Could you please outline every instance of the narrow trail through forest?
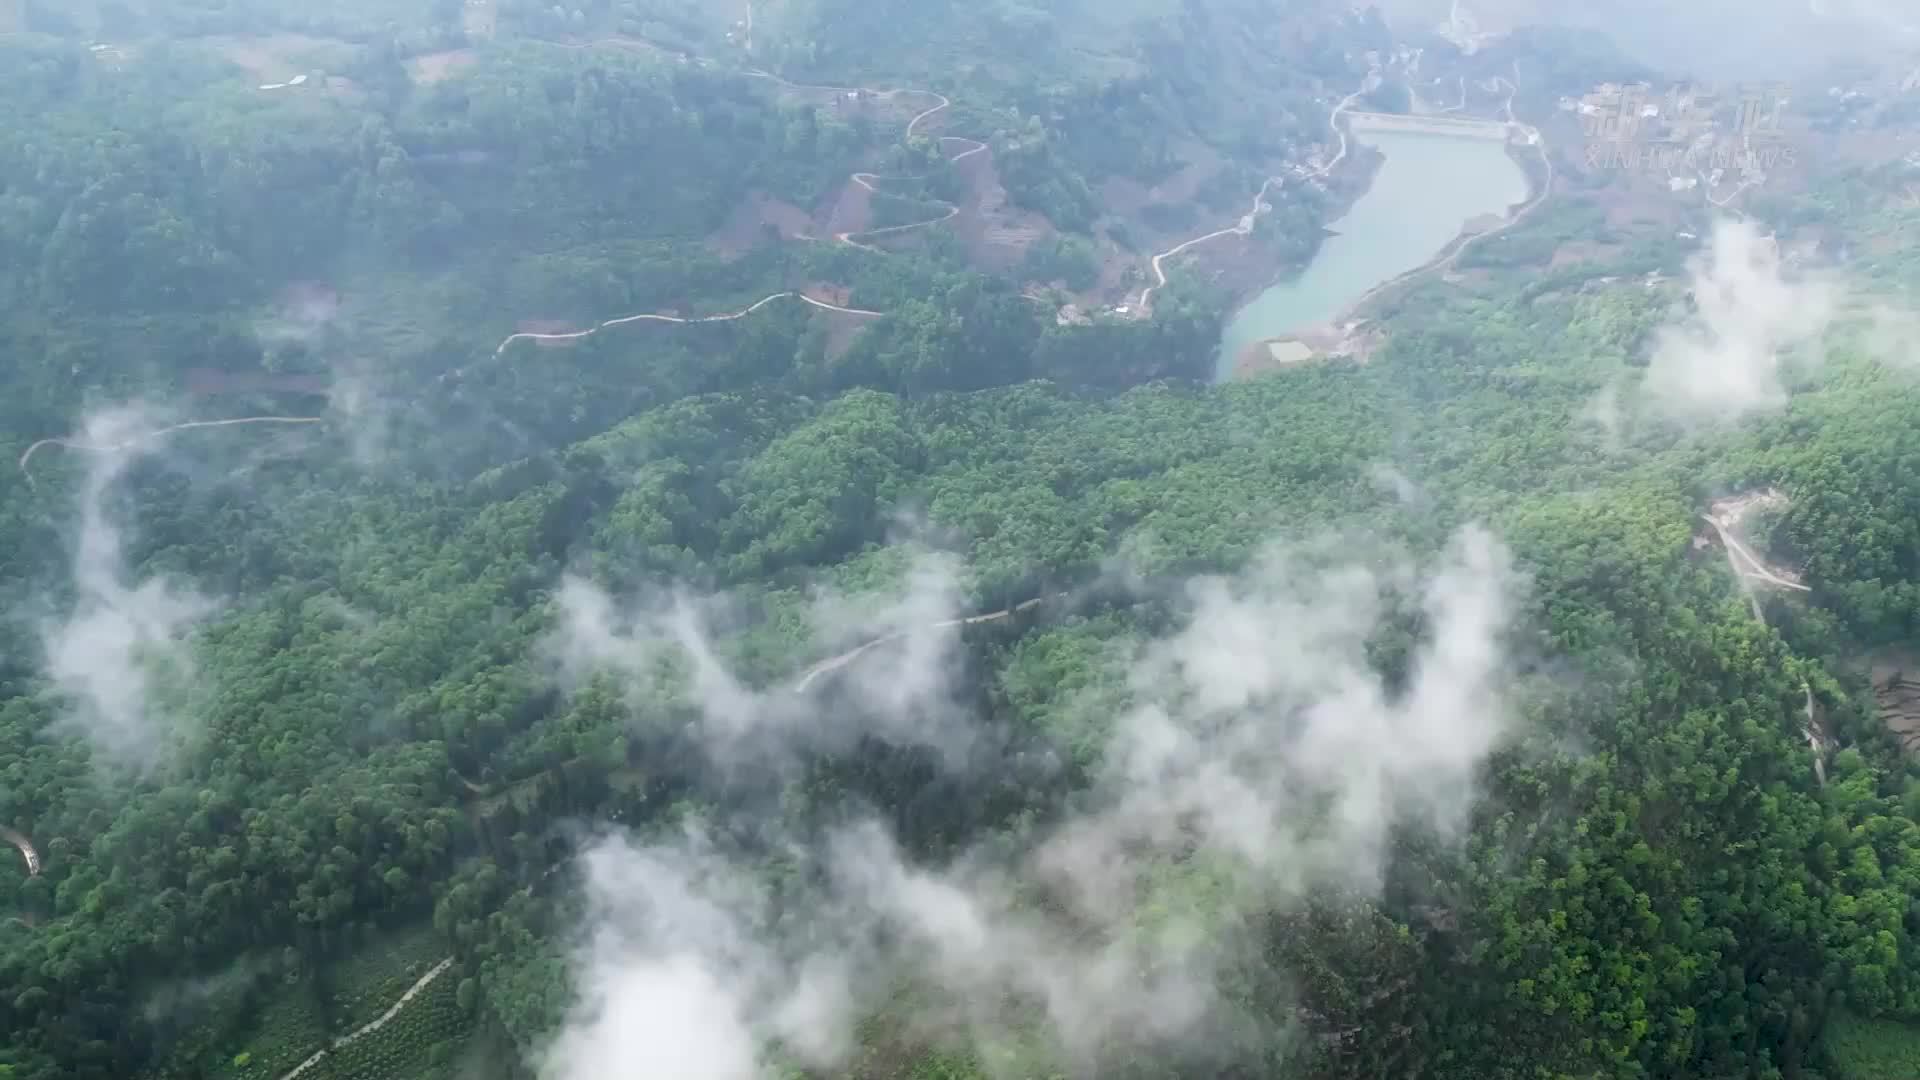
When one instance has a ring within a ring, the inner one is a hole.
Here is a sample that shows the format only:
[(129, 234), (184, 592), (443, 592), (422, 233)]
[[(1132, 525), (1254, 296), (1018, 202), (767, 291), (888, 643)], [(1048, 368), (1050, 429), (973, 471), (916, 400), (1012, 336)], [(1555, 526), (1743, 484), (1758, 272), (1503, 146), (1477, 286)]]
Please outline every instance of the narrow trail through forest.
[(1780, 577), (1733, 534), (1728, 527), (1712, 516), (1703, 517), (1715, 530), (1727, 550), (1730, 562), (1737, 576), (1746, 579), (1758, 580), (1776, 587), (1806, 593), (1813, 591), (1809, 586)]
[[(1752, 509), (1784, 505), (1785, 499), (1778, 491), (1768, 491), (1717, 501), (1702, 518), (1713, 530), (1720, 540), (1731, 570), (1747, 598), (1753, 615), (1762, 626), (1768, 625), (1754, 582), (1758, 582), (1778, 588), (1807, 593), (1813, 591), (1807, 586), (1787, 578), (1770, 567), (1744, 544), (1736, 534), (1741, 523)], [(1805, 699), (1803, 733), (1809, 745), (1817, 779), (1823, 787), (1826, 783), (1825, 755), (1828, 739), (1818, 715), (1810, 682), (1803, 680)]]
[[(1145, 289), (1137, 303), (1142, 318), (1150, 314), (1153, 294), (1168, 284), (1163, 262), (1196, 246), (1227, 235), (1247, 235), (1251, 232), (1270, 189), (1280, 178), (1268, 176), (1255, 196), (1250, 211), (1234, 225), (1195, 237), (1153, 256), (1150, 265), (1156, 282)], [(1324, 178), (1346, 158), (1348, 150), (1348, 134), (1339, 124), (1339, 118), (1363, 94), (1371, 87), (1378, 73), (1370, 72), (1360, 88), (1341, 100), (1330, 113), (1328, 123), (1338, 139), (1338, 150), (1335, 156), (1313, 173), (1313, 178)]]
[[(913, 631), (898, 631), (868, 641), (852, 649), (817, 663), (805, 670), (793, 687), (795, 693), (803, 693), (820, 677), (846, 666), (873, 648), (902, 638)], [(1048, 597), (1037, 597), (999, 611), (975, 616), (942, 620), (925, 625), (922, 630), (936, 630), (982, 624), (1002, 620), (1039, 606)], [(1063, 597), (1068, 594), (1060, 593), (1053, 598)]]
[(562, 333), (523, 332), (512, 334), (502, 340), (493, 353), (496, 359), (515, 343), (520, 341), (555, 342), (584, 340), (606, 330), (638, 322), (648, 321), (684, 325), (718, 323), (742, 319), (778, 300), (792, 298), (817, 308), (840, 313), (868, 317), (881, 317), (883, 312), (838, 305), (816, 299), (797, 291), (786, 291), (770, 295), (737, 312), (703, 317), (685, 317), (659, 313), (644, 313), (612, 319), (586, 330)]
[(0, 839), (16, 848), (24, 858), (29, 876), (37, 876), (42, 872), (43, 863), (37, 850), (25, 835), (9, 827), (0, 826)]
[(381, 1016), (346, 1035), (337, 1038), (284, 1075), (278, 1080), (294, 1080), (317, 1065), (329, 1054), (378, 1031), (397, 1016), (401, 1010), (451, 966), (454, 958), (448, 957), (440, 962), (417, 981)]

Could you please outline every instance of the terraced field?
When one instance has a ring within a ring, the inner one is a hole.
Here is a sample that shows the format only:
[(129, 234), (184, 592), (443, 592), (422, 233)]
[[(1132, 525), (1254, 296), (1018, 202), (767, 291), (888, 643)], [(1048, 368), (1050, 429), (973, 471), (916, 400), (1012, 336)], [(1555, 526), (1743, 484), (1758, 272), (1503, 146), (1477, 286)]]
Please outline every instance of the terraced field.
[(186, 1049), (146, 1076), (152, 1080), (453, 1080), (473, 1030), (470, 1011), (459, 1008), (459, 979), (432, 926), (424, 924), (372, 938), (329, 967), (321, 978), (309, 975), (266, 989), (256, 1010), (235, 1016), (231, 1009), (213, 1008), (204, 1026), (181, 1041)]

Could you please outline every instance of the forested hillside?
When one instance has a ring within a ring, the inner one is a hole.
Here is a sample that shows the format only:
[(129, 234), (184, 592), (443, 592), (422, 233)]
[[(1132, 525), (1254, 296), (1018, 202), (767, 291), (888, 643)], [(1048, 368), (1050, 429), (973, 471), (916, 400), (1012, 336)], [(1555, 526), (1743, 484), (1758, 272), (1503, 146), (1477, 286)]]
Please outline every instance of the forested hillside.
[[(1907, 249), (1920, 208), (1852, 213), (1845, 186), (1771, 209), (1771, 227), (1726, 220), (1691, 254), (1664, 229), (1613, 261), (1555, 262), (1556, 245), (1600, 212), (1577, 202), (1516, 224), (1501, 247), (1392, 295), (1366, 362), (1302, 364), (1245, 383), (1209, 384), (1228, 297), (1197, 276), (1175, 276), (1146, 317), (1057, 318), (1059, 281), (1112, 245), (1114, 177), (1150, 184), (1206, 155), (1233, 203), (1328, 131), (1327, 110), (1396, 39), (1376, 14), (1314, 4), (1013, 4), (771, 2), (739, 17), (669, 0), (580, 4), (28, 3), (0, 40), (0, 425), (19, 456), (0, 486), (0, 843), (0, 1074), (3, 1078), (521, 1080), (1036, 1077), (1855, 1080), (1911, 1075), (1920, 1005), (1920, 796), (1900, 691), (1920, 627), (1920, 427)], [(982, 159), (1047, 227), (1020, 261), (981, 257)], [(1778, 255), (1800, 232), (1882, 238), (1870, 259), (1814, 272)]]

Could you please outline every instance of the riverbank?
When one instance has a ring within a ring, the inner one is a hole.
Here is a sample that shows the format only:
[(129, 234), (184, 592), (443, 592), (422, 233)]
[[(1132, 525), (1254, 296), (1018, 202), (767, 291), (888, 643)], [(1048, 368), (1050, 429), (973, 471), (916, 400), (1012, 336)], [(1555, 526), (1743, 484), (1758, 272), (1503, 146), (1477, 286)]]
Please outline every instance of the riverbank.
[[(1499, 212), (1461, 212), (1461, 191), (1470, 199), (1483, 188), (1498, 189), (1487, 177), (1459, 179), (1450, 205), (1442, 164), (1434, 161), (1402, 162), (1398, 175), (1376, 174), (1376, 184), (1392, 180), (1407, 191), (1370, 190), (1366, 193), (1395, 203), (1370, 208), (1370, 221), (1355, 224), (1359, 230), (1411, 232), (1419, 214), (1429, 209), (1451, 216), (1452, 236), (1411, 267), (1334, 301), (1328, 314), (1326, 291), (1351, 289), (1365, 253), (1327, 253), (1326, 258), (1345, 257), (1342, 266), (1310, 265), (1305, 272), (1282, 276), (1244, 298), (1235, 309), (1223, 336), (1220, 378), (1246, 378), (1281, 368), (1332, 358), (1366, 359), (1386, 341), (1360, 312), (1380, 296), (1437, 270), (1449, 270), (1471, 245), (1512, 228), (1536, 210), (1551, 194), (1555, 170), (1540, 131), (1517, 121), (1512, 112), (1513, 84), (1508, 83), (1506, 131), (1501, 157), (1524, 186)], [(1260, 319), (1279, 323), (1282, 333), (1234, 334)], [(1434, 150), (1435, 144), (1400, 143), (1398, 152)], [(1408, 134), (1421, 138), (1452, 141), (1454, 137), (1426, 131)], [(1384, 240), (1375, 240), (1390, 246), (1396, 235)], [(1389, 159), (1397, 147), (1385, 146)], [(1498, 122), (1476, 121), (1482, 128)], [(1483, 135), (1470, 137), (1485, 144)]]
[[(1268, 195), (1284, 178), (1270, 171), (1255, 194), (1248, 212), (1233, 225), (1190, 238), (1151, 257), (1149, 266), (1154, 282), (1145, 288), (1133, 306), (1137, 318), (1150, 316), (1154, 293), (1167, 285), (1166, 261), (1197, 247), (1227, 237), (1250, 238), (1260, 216), (1269, 210)], [(1331, 159), (1304, 176), (1331, 192), (1335, 172), (1357, 146), (1357, 141), (1342, 124), (1342, 118), (1362, 96), (1377, 85), (1380, 74), (1377, 66), (1370, 70), (1360, 86), (1334, 105), (1327, 119), (1328, 129), (1336, 136), (1337, 150)], [(1360, 184), (1358, 192), (1363, 193), (1368, 185)]]

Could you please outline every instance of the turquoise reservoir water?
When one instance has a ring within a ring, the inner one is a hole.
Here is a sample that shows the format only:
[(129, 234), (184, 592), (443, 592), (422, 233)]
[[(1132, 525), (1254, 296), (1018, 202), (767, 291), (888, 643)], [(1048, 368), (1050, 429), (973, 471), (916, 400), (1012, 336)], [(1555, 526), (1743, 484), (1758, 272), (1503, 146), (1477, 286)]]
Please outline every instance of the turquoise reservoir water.
[(1373, 131), (1361, 133), (1357, 139), (1385, 155), (1370, 188), (1332, 228), (1338, 234), (1327, 238), (1307, 268), (1296, 277), (1267, 288), (1232, 317), (1223, 332), (1219, 373), (1227, 375), (1241, 350), (1254, 341), (1281, 336), (1327, 322), (1375, 286), (1429, 261), (1458, 235), (1465, 223), (1483, 214), (1501, 215), (1528, 198), (1528, 179), (1500, 142), (1486, 139), (1408, 132)]

